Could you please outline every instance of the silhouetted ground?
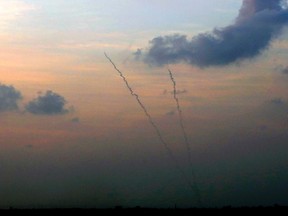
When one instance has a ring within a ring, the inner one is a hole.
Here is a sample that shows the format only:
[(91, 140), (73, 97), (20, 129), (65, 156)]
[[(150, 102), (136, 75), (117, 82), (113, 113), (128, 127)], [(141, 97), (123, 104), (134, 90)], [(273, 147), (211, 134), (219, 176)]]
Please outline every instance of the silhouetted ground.
[(12, 209), (0, 210), (0, 215), (24, 215), (22, 214), (31, 215), (69, 215), (73, 214), (82, 215), (109, 215), (107, 214), (116, 215), (125, 215), (146, 216), (176, 215), (185, 216), (192, 215), (196, 213), (229, 213), (227, 214), (235, 213), (258, 212), (271, 213), (288, 213), (288, 207), (280, 206), (276, 206), (272, 207), (247, 207), (235, 208), (231, 207), (217, 208), (203, 208), (181, 209), (161, 209), (139, 208), (141, 207), (133, 208), (127, 208), (117, 207), (113, 209)]

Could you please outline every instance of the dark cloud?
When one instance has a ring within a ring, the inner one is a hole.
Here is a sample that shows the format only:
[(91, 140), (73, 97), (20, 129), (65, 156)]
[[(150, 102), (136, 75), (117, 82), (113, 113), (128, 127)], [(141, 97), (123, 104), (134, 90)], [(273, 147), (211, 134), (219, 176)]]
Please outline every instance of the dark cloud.
[[(188, 91), (185, 89), (181, 90), (177, 90), (176, 93), (177, 94), (186, 94)], [(164, 91), (163, 89), (162, 95), (167, 95), (168, 93), (169, 92), (165, 89)], [(174, 93), (174, 91), (170, 91), (169, 93), (173, 95)]]
[(40, 115), (49, 115), (64, 114), (68, 112), (69, 112), (69, 110), (65, 108), (66, 101), (65, 98), (58, 94), (51, 91), (47, 91), (44, 95), (40, 95), (36, 98), (28, 103), (26, 106), (26, 110), (31, 113), (33, 114)]
[(287, 74), (288, 76), (288, 66), (282, 66), (280, 67), (279, 68), (280, 72), (284, 74)]
[(79, 123), (80, 121), (81, 120), (77, 117), (74, 118), (73, 119), (72, 117), (71, 122), (75, 123)]
[(8, 86), (0, 83), (0, 112), (18, 110), (18, 104), (17, 104), (20, 99), (22, 99), (21, 93), (12, 86)]
[(288, 74), (288, 66), (282, 69), (284, 70), (280, 71), (284, 74)]
[(158, 66), (180, 62), (184, 62), (201, 67), (216, 66), (223, 66), (246, 59), (250, 59), (258, 55), (269, 46), (270, 42), (281, 33), (282, 29), (288, 22), (288, 9), (283, 5), (287, 2), (283, 0), (244, 0), (238, 16), (233, 24), (223, 28), (216, 28), (211, 32), (200, 34), (189, 40), (186, 35), (174, 35), (157, 37), (150, 41), (150, 47), (144, 50), (138, 49), (135, 55), (136, 59), (140, 59), (151, 65)]
[(256, 112), (255, 115), (263, 120), (267, 120), (271, 122), (286, 122), (287, 120), (288, 103), (286, 99), (284, 98), (279, 97), (275, 97), (265, 102), (257, 114)]
[(280, 106), (285, 105), (285, 101), (281, 98), (275, 98), (271, 100), (271, 103), (275, 105)]
[(288, 76), (288, 66), (287, 66), (280, 65), (276, 67), (275, 70), (284, 74), (287, 74)]
[(175, 115), (175, 111), (172, 110), (172, 111), (166, 113), (167, 116), (174, 116)]
[[(177, 89), (176, 94), (183, 94), (187, 93), (187, 90), (185, 89), (183, 90), (178, 90)], [(173, 92), (170, 93), (173, 94)]]

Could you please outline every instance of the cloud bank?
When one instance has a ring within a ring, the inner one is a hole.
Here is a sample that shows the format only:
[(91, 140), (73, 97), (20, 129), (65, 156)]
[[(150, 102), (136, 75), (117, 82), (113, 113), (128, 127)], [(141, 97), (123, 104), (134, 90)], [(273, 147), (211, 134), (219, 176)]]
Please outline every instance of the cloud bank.
[(275, 69), (275, 71), (280, 72), (283, 74), (288, 75), (288, 66), (279, 65), (279, 67), (278, 65)]
[(21, 93), (12, 86), (8, 86), (0, 83), (0, 112), (11, 111), (18, 110), (18, 101), (22, 99), (22, 97)]
[(151, 40), (148, 48), (143, 50), (139, 49), (134, 53), (136, 58), (142, 60), (149, 65), (160, 66), (181, 62), (185, 62), (200, 67), (219, 66), (223, 66), (246, 59), (250, 59), (257, 56), (267, 48), (272, 40), (277, 37), (288, 23), (287, 0), (243, 0), (242, 6), (233, 24), (222, 28), (216, 28), (211, 32), (200, 34), (189, 40), (186, 35), (178, 35), (160, 36)]
[(66, 102), (65, 98), (60, 95), (49, 90), (44, 95), (40, 95), (36, 98), (28, 103), (25, 108), (27, 109), (25, 110), (33, 114), (40, 115), (51, 115), (64, 114), (69, 112), (69, 110), (65, 108)]

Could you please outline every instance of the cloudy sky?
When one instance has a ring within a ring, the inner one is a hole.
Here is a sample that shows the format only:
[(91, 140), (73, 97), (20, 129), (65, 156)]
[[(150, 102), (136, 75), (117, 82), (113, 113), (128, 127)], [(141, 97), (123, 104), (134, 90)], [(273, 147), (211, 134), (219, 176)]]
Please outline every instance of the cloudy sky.
[[(117, 205), (128, 207), (140, 206), (151, 207), (189, 207), (202, 205), (206, 207), (225, 206), (288, 204), (287, 182), (288, 178), (288, 99), (287, 95), (288, 69), (288, 13), (285, 2), (280, 0), (212, 0), (180, 0), (176, 1), (118, 0), (0, 0), (0, 162), (0, 207), (113, 207)], [(108, 55), (126, 79), (127, 84), (103, 53)], [(169, 76), (169, 67), (173, 80)]]

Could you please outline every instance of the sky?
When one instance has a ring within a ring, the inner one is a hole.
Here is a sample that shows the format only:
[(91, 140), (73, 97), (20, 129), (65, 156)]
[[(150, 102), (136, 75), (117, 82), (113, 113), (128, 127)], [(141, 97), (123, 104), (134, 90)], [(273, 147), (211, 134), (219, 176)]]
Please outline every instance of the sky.
[[(287, 95), (288, 67), (288, 14), (284, 0), (214, 0), (212, 5), (210, 0), (146, 1), (136, 0), (0, 0), (0, 162), (0, 208), (16, 207), (20, 208), (89, 207), (104, 208), (117, 206), (132, 207), (138, 206), (149, 207), (206, 207), (275, 205), (288, 205), (287, 183), (288, 179), (288, 99)], [(113, 62), (119, 71), (114, 69)]]

